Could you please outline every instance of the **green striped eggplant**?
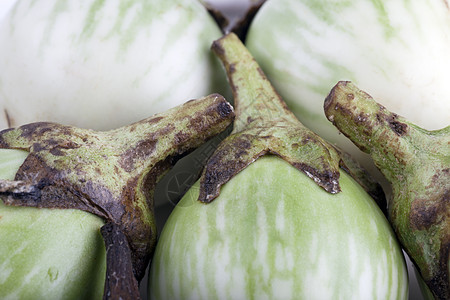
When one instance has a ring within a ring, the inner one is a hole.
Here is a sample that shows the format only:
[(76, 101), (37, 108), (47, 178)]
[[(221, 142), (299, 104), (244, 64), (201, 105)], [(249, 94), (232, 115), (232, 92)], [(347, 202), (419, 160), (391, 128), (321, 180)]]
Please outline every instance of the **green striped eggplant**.
[(226, 129), (234, 117), (232, 106), (216, 93), (176, 107), (138, 122), (109, 131), (96, 131), (48, 122), (32, 123), (0, 131), (0, 299), (101, 299), (139, 299), (138, 281), (143, 278), (156, 242), (156, 229), (153, 200), (154, 188), (161, 178), (180, 157)]
[[(29, 207), (13, 207), (7, 206), (0, 200), (0, 299), (102, 299), (105, 276), (105, 248), (99, 229), (104, 224), (103, 220), (92, 214), (76, 210), (63, 210), (41, 209)], [(0, 178), (13, 180), (15, 174), (29, 153), (21, 150), (0, 149)]]
[(221, 35), (219, 28), (200, 2), (196, 0), (164, 0), (156, 1), (134, 0), (121, 1), (73, 0), (56, 0), (44, 1), (18, 0), (16, 4), (0, 22), (0, 96), (1, 109), (0, 129), (43, 120), (98, 130), (109, 130), (135, 122), (178, 105), (187, 99), (195, 99), (215, 92), (226, 93), (220, 88), (226, 85), (225, 77), (215, 69), (220, 66), (209, 51), (210, 42)]
[(419, 283), (424, 295), (428, 299), (445, 300), (450, 298), (450, 126), (437, 130), (429, 131), (419, 127), (408, 120), (388, 110), (377, 102), (365, 91), (361, 90), (351, 82), (341, 81), (334, 86), (324, 103), (324, 109), (327, 117), (341, 132), (347, 136), (362, 150), (370, 154), (378, 168), (382, 171), (393, 187), (393, 195), (388, 201), (388, 216), (400, 242), (418, 270), (420, 280), (423, 279), (426, 284)]
[(368, 193), (375, 196), (380, 187), (366, 177), (356, 176), (358, 169), (343, 153), (302, 125), (287, 108), (244, 46), (234, 34), (229, 34), (213, 43), (213, 49), (225, 66), (234, 96), (236, 117), (232, 133), (222, 141), (207, 163), (200, 179), (179, 202), (166, 222), (158, 242), (149, 275), (149, 294), (151, 299), (385, 299), (408, 299), (408, 278), (404, 257), (394, 234), (382, 211)]
[(198, 202), (199, 184), (192, 187), (175, 208), (165, 225), (158, 244), (151, 270), (150, 294), (152, 299), (407, 299), (407, 275), (401, 251), (395, 237), (382, 213), (363, 189), (344, 173), (341, 174), (340, 183), (343, 189), (338, 195), (327, 194), (305, 175), (280, 158), (267, 156), (259, 159), (224, 185), (219, 197), (207, 206)]
[(246, 45), (291, 109), (304, 124), (323, 137), (338, 144), (341, 148), (351, 153), (362, 163), (376, 173), (375, 168), (369, 163), (370, 158), (351, 143), (326, 120), (323, 111), (323, 101), (332, 87), (340, 80), (351, 80), (362, 89), (369, 91), (381, 104), (426, 129), (439, 129), (447, 125), (450, 118), (450, 101), (446, 101), (449, 94), (450, 60), (445, 59), (450, 51), (450, 15), (449, 2), (440, 0), (391, 0), (385, 1), (356, 0), (352, 1), (344, 0), (329, 1), (321, 0), (269, 0), (262, 7), (254, 19), (247, 35)]

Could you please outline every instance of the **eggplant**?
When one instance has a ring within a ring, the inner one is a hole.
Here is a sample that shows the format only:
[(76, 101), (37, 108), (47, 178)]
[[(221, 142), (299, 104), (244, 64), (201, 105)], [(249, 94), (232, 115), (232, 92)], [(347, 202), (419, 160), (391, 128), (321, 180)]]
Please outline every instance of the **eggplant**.
[[(214, 94), (189, 102), (136, 123), (108, 131), (96, 131), (48, 122), (32, 123), (0, 131), (0, 147), (4, 151), (14, 151), (17, 169), (0, 181), (0, 196), (4, 203), (0, 207), (0, 262), (0, 298), (14, 297), (40, 299), (62, 298), (66, 299), (95, 298), (103, 293), (105, 299), (138, 296), (137, 284), (143, 277), (156, 243), (156, 231), (153, 201), (155, 185), (170, 167), (182, 156), (224, 130), (231, 122), (234, 115), (232, 106), (220, 95)], [(101, 279), (105, 284), (99, 285)], [(103, 237), (105, 245), (101, 243)]]
[[(162, 231), (151, 264), (149, 276), (149, 299), (343, 299), (408, 299), (408, 280), (405, 261), (401, 249), (393, 232), (380, 207), (385, 205), (382, 190), (351, 158), (302, 125), (284, 103), (244, 45), (233, 32), (212, 43), (212, 48), (225, 67), (233, 93), (236, 116), (231, 134), (222, 141), (207, 162), (200, 178), (188, 191), (174, 209)], [(378, 205), (370, 195), (379, 200)]]
[(434, 299), (450, 299), (450, 130), (450, 126), (437, 130), (429, 131), (388, 110), (385, 106), (378, 103), (366, 92), (361, 90), (352, 82), (342, 81), (337, 83), (325, 100), (324, 107), (327, 118), (331, 122), (360, 149), (370, 155), (376, 165), (392, 185), (393, 194), (388, 200), (388, 213), (389, 219), (402, 245), (415, 265), (428, 288), (423, 289), (425, 295), (433, 294)]

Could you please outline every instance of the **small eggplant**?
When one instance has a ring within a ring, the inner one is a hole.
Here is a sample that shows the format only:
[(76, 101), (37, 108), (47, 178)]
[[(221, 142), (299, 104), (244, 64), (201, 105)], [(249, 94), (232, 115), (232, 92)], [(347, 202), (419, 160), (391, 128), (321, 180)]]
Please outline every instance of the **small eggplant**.
[(388, 217), (403, 247), (416, 266), (429, 291), (425, 290), (424, 294), (431, 292), (435, 299), (450, 299), (450, 135), (450, 126), (440, 130), (428, 131), (413, 124), (404, 118), (389, 111), (383, 106), (375, 102), (373, 98), (350, 82), (342, 81), (333, 88), (325, 101), (324, 108), (328, 119), (360, 149), (370, 154), (375, 164), (390, 182), (393, 190), (392, 196), (388, 201)]
[[(100, 132), (52, 123), (32, 123), (0, 132), (0, 147), (15, 152), (17, 168), (14, 177), (0, 180), (0, 195), (5, 205), (0, 207), (0, 298), (12, 298), (55, 299), (91, 298), (99, 295), (98, 282), (103, 277), (105, 299), (124, 297), (138, 298), (137, 284), (144, 274), (156, 242), (156, 228), (154, 219), (153, 196), (155, 185), (166, 171), (182, 156), (224, 130), (230, 124), (234, 114), (232, 107), (217, 93), (201, 99), (190, 101), (177, 107), (139, 122), (113, 130)], [(98, 243), (100, 226), (106, 246)], [(106, 251), (106, 281), (104, 271), (105, 247)]]
[[(104, 1), (92, 0), (72, 1), (48, 0), (44, 1), (24, 0), (13, 0), (15, 5), (4, 15), (0, 13), (0, 129), (45, 120), (95, 130), (110, 130), (132, 123), (181, 104), (187, 99), (191, 99), (214, 93), (226, 95), (229, 91), (220, 88), (227, 87), (225, 77), (220, 71), (220, 64), (209, 51), (210, 42), (221, 36), (220, 29), (198, 0), (160, 0)], [(12, 1), (2, 0), (1, 4)]]
[(213, 44), (213, 50), (224, 64), (234, 96), (236, 116), (232, 133), (224, 139), (209, 159), (199, 180), (178, 203), (165, 225), (156, 248), (149, 275), (149, 294), (152, 299), (408, 299), (408, 282), (405, 261), (394, 234), (382, 212), (370, 196), (357, 181), (362, 182), (373, 195), (380, 195), (380, 186), (366, 178), (354, 180), (351, 175), (364, 173), (346, 156), (301, 124), (287, 108), (249, 52), (235, 34), (227, 34)]

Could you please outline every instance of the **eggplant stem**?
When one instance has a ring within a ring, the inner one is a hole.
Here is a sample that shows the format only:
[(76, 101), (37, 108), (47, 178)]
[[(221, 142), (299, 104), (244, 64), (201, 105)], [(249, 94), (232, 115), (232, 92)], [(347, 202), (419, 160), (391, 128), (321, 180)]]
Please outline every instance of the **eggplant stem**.
[(375, 164), (391, 183), (393, 192), (392, 198), (388, 200), (388, 217), (403, 247), (417, 267), (421, 275), (436, 299), (450, 299), (450, 293), (450, 147), (450, 126), (440, 130), (428, 131), (413, 124), (404, 118), (387, 110), (369, 95), (350, 82), (343, 81), (336, 84), (327, 97), (324, 106), (326, 116), (337, 128), (362, 150), (370, 154)]
[(138, 282), (133, 273), (133, 267), (130, 248), (125, 235), (117, 224), (109, 222), (100, 228), (104, 240), (106, 251), (106, 264), (107, 268), (104, 289), (103, 300), (109, 300), (130, 299), (141, 300)]
[(329, 193), (340, 193), (339, 178), (339, 168), (341, 160), (339, 153), (335, 148), (304, 126), (300, 122), (290, 110), (264, 74), (260, 67), (235, 33), (229, 33), (213, 43), (212, 50), (217, 55), (224, 65), (233, 94), (236, 117), (233, 124), (233, 132), (220, 144), (207, 163), (203, 171), (200, 182), (199, 201), (206, 203), (213, 201), (219, 194), (221, 186), (246, 167), (260, 157), (267, 154), (273, 154), (283, 159), (308, 176), (317, 184)]
[(139, 281), (143, 277), (156, 242), (156, 229), (153, 202), (153, 195), (156, 184), (165, 173), (179, 159), (208, 140), (226, 129), (231, 123), (234, 117), (233, 107), (221, 96), (214, 94), (197, 100), (192, 100), (165, 112), (127, 126), (104, 132), (45, 122), (27, 124), (16, 128), (7, 129), (0, 132), (0, 148), (22, 149), (30, 152), (16, 174), (14, 182), (0, 180), (0, 196), (7, 205), (28, 206), (43, 208), (78, 209), (92, 213), (109, 222), (119, 225), (130, 245), (134, 274)]

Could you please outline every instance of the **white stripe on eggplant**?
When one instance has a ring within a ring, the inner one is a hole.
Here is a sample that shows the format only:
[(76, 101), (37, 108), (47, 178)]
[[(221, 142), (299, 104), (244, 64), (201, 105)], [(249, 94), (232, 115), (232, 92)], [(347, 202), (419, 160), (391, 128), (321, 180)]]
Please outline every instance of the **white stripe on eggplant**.
[[(77, 126), (98, 129), (111, 129), (140, 120), (191, 99), (215, 92), (225, 92), (223, 88), (225, 79), (221, 72), (213, 72), (220, 67), (209, 51), (211, 41), (221, 36), (215, 23), (198, 1), (192, 0), (162, 1), (103, 1), (87, 0), (78, 2), (66, 1), (55, 1), (35, 2), (31, 6), (29, 1), (21, 0), (0, 27), (0, 63), (2, 67), (0, 74), (0, 95), (11, 119), (20, 124), (44, 119)], [(6, 120), (1, 120), (0, 128), (5, 127)], [(17, 84), (21, 85), (20, 89), (13, 88)], [(24, 105), (30, 108), (23, 110)]]
[[(335, 298), (349, 299), (354, 295), (378, 300), (380, 295), (387, 299), (405, 299), (407, 292), (406, 269), (401, 251), (393, 238), (393, 233), (381, 212), (356, 183), (352, 182), (343, 171), (341, 177), (342, 195), (316, 196), (320, 188), (310, 183), (310, 179), (286, 163), (274, 157), (262, 157), (245, 170), (248, 174), (244, 177), (239, 174), (223, 187), (219, 198), (207, 205), (189, 201), (199, 196), (196, 184), (178, 204), (166, 224), (157, 247), (150, 273), (150, 289), (153, 299), (164, 299), (167, 291), (173, 289), (167, 284), (172, 276), (167, 272), (159, 272), (162, 264), (166, 270), (187, 274), (187, 262), (194, 262), (196, 276), (180, 286), (181, 299), (274, 299), (284, 293), (309, 299), (318, 299), (322, 296), (331, 295)], [(176, 238), (172, 235), (174, 224), (177, 224)], [(170, 243), (174, 252), (166, 253)], [(379, 294), (378, 289), (384, 289), (385, 297)], [(283, 211), (284, 226), (279, 219)], [(347, 192), (358, 198), (345, 197)], [(179, 293), (171, 290), (169, 296)], [(224, 229), (215, 228), (224, 224)]]
[(352, 81), (368, 92), (384, 106), (425, 129), (439, 129), (447, 126), (450, 118), (450, 101), (446, 101), (450, 91), (450, 86), (447, 82), (450, 75), (450, 60), (444, 59), (450, 51), (450, 12), (447, 1), (435, 0), (394, 0), (390, 1), (348, 0), (327, 1), (289, 0), (273, 0), (262, 6), (252, 23), (246, 38), (246, 46), (290, 108), (305, 125), (326, 139), (337, 144), (340, 148), (350, 153), (381, 181), (385, 180), (368, 155), (363, 153), (343, 135), (339, 135), (336, 129), (325, 117), (323, 110), (323, 102), (333, 86), (340, 80)]

